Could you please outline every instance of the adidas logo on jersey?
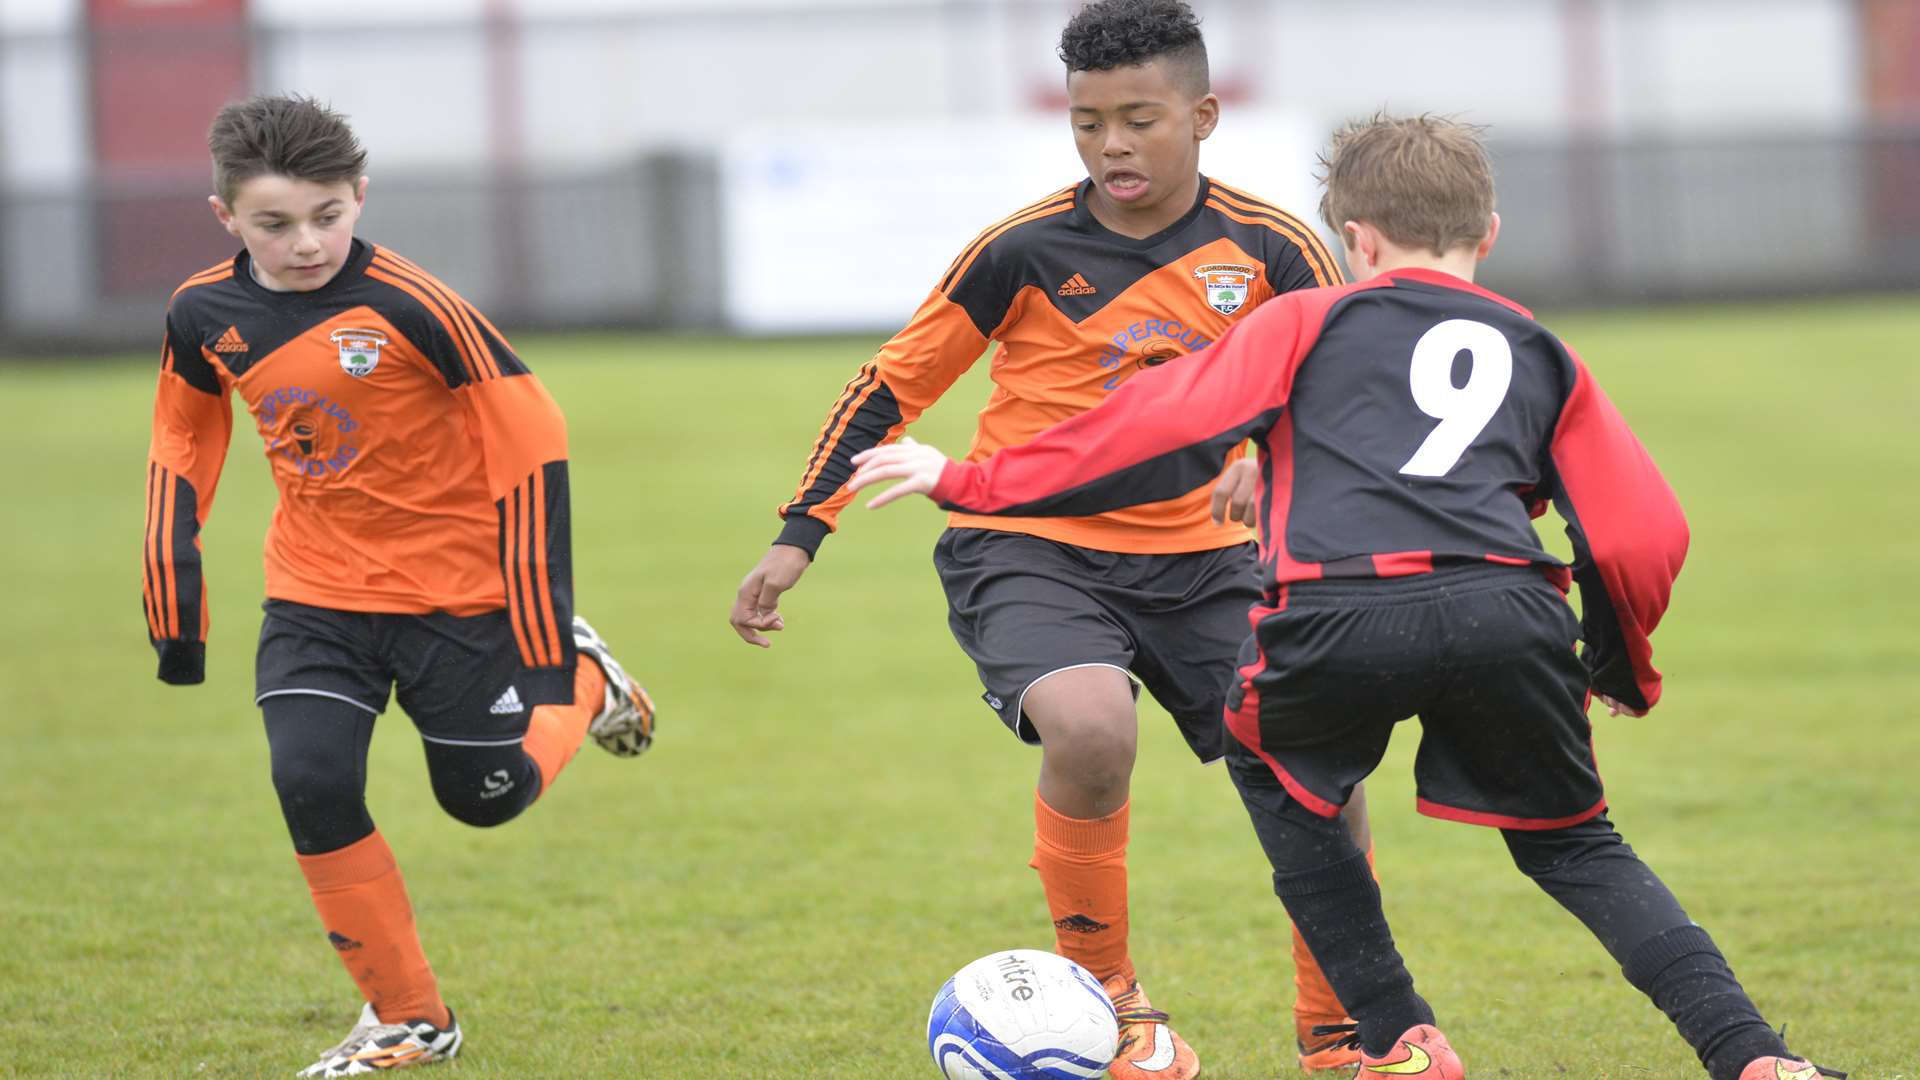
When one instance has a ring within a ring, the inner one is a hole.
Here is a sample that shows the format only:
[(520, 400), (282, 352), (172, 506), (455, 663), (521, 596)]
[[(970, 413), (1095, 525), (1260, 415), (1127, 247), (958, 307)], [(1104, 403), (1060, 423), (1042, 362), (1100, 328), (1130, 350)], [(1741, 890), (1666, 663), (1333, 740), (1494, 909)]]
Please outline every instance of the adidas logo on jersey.
[(1057, 289), (1057, 295), (1064, 296), (1072, 296), (1091, 295), (1098, 292), (1097, 288), (1089, 283), (1081, 274), (1076, 273)]
[(497, 715), (516, 714), (524, 711), (525, 707), (515, 687), (509, 686), (490, 708), (491, 713)]
[(229, 326), (212, 348), (219, 353), (243, 353), (248, 351), (250, 347), (239, 333), (236, 326)]

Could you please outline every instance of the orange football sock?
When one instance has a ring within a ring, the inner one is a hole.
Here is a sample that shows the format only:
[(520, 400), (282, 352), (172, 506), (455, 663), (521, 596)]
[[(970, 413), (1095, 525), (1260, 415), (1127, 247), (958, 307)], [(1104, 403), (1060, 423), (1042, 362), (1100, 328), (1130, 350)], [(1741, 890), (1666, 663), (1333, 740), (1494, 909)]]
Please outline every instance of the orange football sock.
[(1040, 875), (1055, 929), (1057, 952), (1081, 965), (1103, 981), (1119, 973), (1131, 978), (1134, 970), (1128, 952), (1128, 890), (1126, 856), (1130, 802), (1105, 817), (1089, 820), (1068, 818), (1051, 808), (1035, 793), (1035, 852), (1030, 864)]
[(581, 747), (589, 725), (603, 707), (606, 679), (599, 665), (582, 654), (576, 668), (574, 700), (571, 705), (545, 705), (534, 708), (522, 746), (523, 751), (535, 761), (542, 779), (541, 795), (545, 794), (562, 770)]
[[(1298, 1023), (1335, 1023), (1347, 1018), (1347, 1014), (1295, 926), (1292, 930), (1292, 953), (1295, 969), (1295, 985), (1296, 995), (1294, 1009)], [(1374, 866), (1374, 851), (1371, 845), (1365, 854), (1370, 867)]]
[(383, 1022), (402, 1023), (422, 1018), (443, 1027), (450, 1018), (421, 946), (404, 883), (390, 848), (377, 830), (361, 840), (330, 853), (297, 856), (328, 937), (357, 986)]

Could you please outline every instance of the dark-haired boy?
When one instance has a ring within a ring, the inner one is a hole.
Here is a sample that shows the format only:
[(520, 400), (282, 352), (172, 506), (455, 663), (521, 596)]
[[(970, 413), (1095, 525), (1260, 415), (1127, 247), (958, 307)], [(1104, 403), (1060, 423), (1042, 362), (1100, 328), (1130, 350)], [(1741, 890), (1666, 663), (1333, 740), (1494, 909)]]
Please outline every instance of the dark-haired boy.
[[(1074, 14), (1061, 36), (1072, 130), (1089, 178), (1037, 201), (986, 230), (958, 256), (912, 319), (844, 389), (812, 450), (778, 540), (741, 583), (729, 617), (743, 640), (765, 647), (765, 632), (783, 628), (778, 599), (796, 584), (845, 503), (854, 454), (896, 438), (995, 342), (994, 393), (980, 417), (970, 459), (1021, 444), (1059, 419), (1093, 408), (1138, 374), (1201, 349), (1278, 293), (1341, 282), (1339, 266), (1309, 227), (1283, 210), (1200, 174), (1198, 151), (1219, 120), (1198, 19), (1180, 0), (1099, 0)], [(988, 705), (1022, 741), (1041, 745), (1032, 865), (1041, 878), (1060, 953), (1084, 965), (1106, 985), (1122, 1016), (1122, 1050), (1111, 1071), (1117, 1079), (1193, 1077), (1198, 1059), (1142, 994), (1129, 950), (1128, 873), (1129, 785), (1137, 747), (1136, 686), (1143, 685), (1172, 714), (1197, 757), (1212, 762), (1224, 752), (1221, 712), (1247, 608), (1258, 596), (1251, 534), (1225, 511), (1246, 515), (1251, 463), (1230, 464), (1212, 500), (1204, 476), (1152, 506), (1067, 520), (953, 515), (934, 552), (955, 637), (977, 666)], [(1346, 1017), (1304, 945), (1296, 943), (1296, 1022), (1304, 1068), (1349, 1066), (1357, 1055), (1309, 1032)], [(1356, 801), (1352, 827), (1364, 838), (1364, 808)]]
[[(1617, 711), (1642, 716), (1661, 696), (1649, 645), (1686, 552), (1688, 532), (1674, 493), (1578, 357), (1516, 304), (1471, 283), (1498, 234), (1490, 169), (1475, 129), (1444, 120), (1376, 118), (1339, 132), (1328, 156), (1323, 218), (1341, 234), (1360, 284), (1289, 294), (1234, 328), (1203, 362), (1149, 374), (1090, 411), (984, 463), (953, 464), (929, 447), (887, 447), (866, 453), (849, 488), (905, 477), (870, 505), (922, 491), (952, 510), (989, 514), (1084, 514), (1158, 498), (1216, 470), (1226, 451), (1250, 437), (1260, 444), (1263, 601), (1256, 606), (1227, 720), (1234, 737), (1227, 763), (1274, 870), (1274, 888), (1357, 1023), (1348, 1037), (1362, 1052), (1360, 1078), (1461, 1080), (1465, 1071), (1395, 949), (1366, 860), (1334, 818), (1352, 789), (1378, 765), (1395, 723), (1418, 714), (1424, 731), (1415, 769), (1423, 814), (1500, 828), (1517, 866), (1587, 926), (1696, 1051), (1714, 1080), (1811, 1080), (1817, 1073), (1768, 1027), (1712, 942), (1608, 822), (1585, 709), (1591, 692)], [(1567, 521), (1576, 561), (1569, 568), (1544, 550), (1529, 521), (1551, 500)], [(1582, 592), (1580, 620), (1562, 595), (1576, 581)]]
[(572, 606), (566, 430), (560, 410), (490, 322), (451, 290), (399, 255), (352, 236), (367, 188), (364, 153), (344, 118), (308, 98), (258, 97), (222, 108), (209, 135), (217, 193), (209, 199), (218, 221), (245, 246), (239, 255), (187, 279), (169, 305), (149, 458), (144, 566), (146, 614), (164, 682), (203, 682), (208, 612), (198, 544), (229, 443), (232, 393), (242, 395), (260, 433), (280, 497), (266, 541), (266, 594), (255, 676), (281, 808), (326, 933), (367, 1003), (351, 1033), (301, 1075), (344, 1076), (453, 1058), (464, 1038), (423, 954), (399, 868), (365, 808), (366, 758), (373, 724), (392, 690), (421, 733), (434, 795), (451, 816), (478, 827), (506, 823), (546, 791), (588, 733), (613, 754), (635, 756), (651, 744), (653, 705)]

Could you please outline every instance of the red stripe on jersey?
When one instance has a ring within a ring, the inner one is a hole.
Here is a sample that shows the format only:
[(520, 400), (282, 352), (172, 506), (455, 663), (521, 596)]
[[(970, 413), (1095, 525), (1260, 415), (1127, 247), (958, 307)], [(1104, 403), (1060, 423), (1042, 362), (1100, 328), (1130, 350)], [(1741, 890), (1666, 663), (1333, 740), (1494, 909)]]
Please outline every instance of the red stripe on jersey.
[[(1552, 436), (1550, 451), (1564, 497), (1573, 511), (1567, 515), (1576, 553), (1589, 559), (1604, 595), (1582, 595), (1585, 605), (1610, 604), (1621, 649), (1629, 661), (1637, 688), (1648, 708), (1656, 705), (1662, 688), (1660, 672), (1653, 666), (1650, 636), (1663, 617), (1689, 545), (1689, 531), (1678, 500), (1650, 457), (1579, 357), (1569, 348), (1577, 376)], [(1588, 642), (1589, 648), (1607, 648), (1611, 643)]]
[(1526, 566), (1532, 564), (1532, 560), (1525, 558), (1504, 556), (1493, 554), (1488, 554), (1483, 558), (1491, 563), (1514, 566)]
[(1262, 521), (1262, 545), (1270, 555), (1269, 562), (1275, 581), (1281, 585), (1291, 582), (1317, 579), (1323, 577), (1323, 568), (1318, 563), (1299, 563), (1292, 558), (1286, 547), (1286, 537), (1291, 505), (1294, 469), (1292, 413), (1288, 410), (1283, 412), (1271, 430), (1264, 460), (1267, 476), (1270, 509)]
[(1371, 556), (1376, 576), (1383, 578), (1429, 573), (1434, 569), (1433, 554), (1430, 550), (1376, 554)]

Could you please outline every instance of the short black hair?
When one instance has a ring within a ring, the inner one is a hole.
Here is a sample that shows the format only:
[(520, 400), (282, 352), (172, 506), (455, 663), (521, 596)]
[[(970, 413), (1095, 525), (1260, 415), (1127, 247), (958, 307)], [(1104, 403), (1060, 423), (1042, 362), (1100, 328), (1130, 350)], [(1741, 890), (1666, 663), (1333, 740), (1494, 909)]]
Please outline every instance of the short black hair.
[(1155, 59), (1167, 59), (1171, 74), (1196, 98), (1210, 92), (1208, 61), (1199, 18), (1184, 0), (1094, 0), (1080, 9), (1069, 21), (1061, 35), (1058, 52), (1069, 72), (1096, 71), (1143, 65)]
[(213, 160), (215, 189), (230, 208), (240, 184), (259, 175), (276, 174), (319, 183), (354, 182), (363, 174), (367, 156), (344, 116), (310, 97), (295, 95), (262, 95), (228, 104), (219, 111), (209, 131), (209, 149)]

